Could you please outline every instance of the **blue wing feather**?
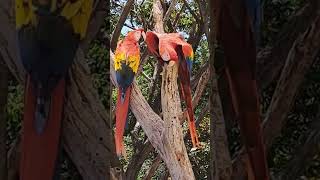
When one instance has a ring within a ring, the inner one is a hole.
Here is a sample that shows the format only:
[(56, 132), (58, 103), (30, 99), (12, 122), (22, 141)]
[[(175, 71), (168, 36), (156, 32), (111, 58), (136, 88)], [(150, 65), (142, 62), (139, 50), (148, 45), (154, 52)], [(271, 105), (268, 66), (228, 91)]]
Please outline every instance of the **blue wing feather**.
[(132, 82), (133, 82), (135, 73), (133, 71), (127, 64), (123, 63), (121, 65), (121, 70), (120, 68), (117, 72), (116, 70), (116, 77), (118, 85), (121, 90), (121, 102), (123, 102), (125, 98), (125, 93), (128, 87), (131, 86)]

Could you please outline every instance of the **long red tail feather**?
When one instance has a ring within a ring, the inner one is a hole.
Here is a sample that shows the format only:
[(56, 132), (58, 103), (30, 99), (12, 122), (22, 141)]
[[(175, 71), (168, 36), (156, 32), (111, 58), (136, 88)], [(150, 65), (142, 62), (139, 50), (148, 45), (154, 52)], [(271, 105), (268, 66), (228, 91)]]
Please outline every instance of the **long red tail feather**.
[(250, 80), (246, 77), (238, 74), (235, 78), (234, 84), (235, 88), (238, 93), (237, 94), (239, 98), (239, 109), (240, 111), (238, 116), (239, 120), (240, 129), (249, 157), (251, 163), (252, 169), (255, 175), (256, 179), (269, 179), (268, 174), (268, 169), (265, 157), (266, 157), (262, 135), (262, 131), (261, 124), (258, 101), (258, 96), (257, 92), (256, 83), (254, 80)]
[(129, 102), (131, 91), (131, 87), (128, 87), (125, 93), (125, 98), (123, 102), (121, 102), (121, 91), (119, 88), (118, 91), (117, 101), (116, 108), (116, 125), (115, 136), (116, 152), (118, 156), (124, 155), (125, 151), (123, 143), (123, 136), (125, 127), (125, 123), (126, 123), (129, 106)]
[(194, 115), (192, 103), (192, 97), (190, 85), (190, 76), (186, 61), (182, 52), (182, 50), (181, 48), (177, 48), (177, 50), (179, 58), (179, 69), (178, 74), (179, 72), (179, 77), (182, 89), (182, 98), (184, 98), (186, 103), (188, 115), (188, 121), (191, 138), (193, 146), (193, 148), (198, 148), (200, 147), (200, 143), (198, 139), (198, 136), (196, 130)]
[(22, 145), (22, 152), (20, 166), (20, 180), (39, 180), (52, 179), (54, 175), (56, 166), (56, 162), (57, 158), (60, 135), (61, 120), (62, 116), (65, 90), (65, 79), (61, 80), (57, 86), (52, 93), (51, 98), (51, 105), (49, 114), (49, 118), (47, 121), (47, 126), (42, 135), (37, 135), (34, 124), (35, 113), (36, 99), (34, 92), (34, 87), (30, 81), (30, 77), (28, 77), (25, 92), (25, 101), (23, 122)]

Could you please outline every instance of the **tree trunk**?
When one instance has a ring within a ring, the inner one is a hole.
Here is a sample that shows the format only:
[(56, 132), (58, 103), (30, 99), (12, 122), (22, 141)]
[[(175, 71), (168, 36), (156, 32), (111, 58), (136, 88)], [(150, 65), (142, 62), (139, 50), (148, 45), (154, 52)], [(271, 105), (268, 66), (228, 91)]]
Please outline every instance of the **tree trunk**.
[(211, 88), (210, 101), (210, 151), (211, 155), (210, 166), (211, 170), (209, 176), (211, 180), (217, 179), (222, 180), (228, 180), (231, 178), (232, 170), (232, 166), (231, 159), (229, 151), (228, 142), (225, 123), (221, 101), (219, 94), (218, 87), (217, 75), (214, 66), (215, 57), (216, 37), (216, 29), (217, 25), (215, 20), (217, 19), (214, 10), (216, 10), (214, 6), (212, 1), (210, 1), (209, 5), (212, 10), (210, 13), (211, 20), (210, 25), (210, 32), (208, 41), (209, 43), (210, 60), (209, 58)]
[(171, 61), (169, 65), (165, 65), (163, 69), (162, 81), (161, 94), (162, 99), (161, 99), (163, 114), (164, 124), (163, 141), (165, 148), (173, 150), (172, 152), (165, 155), (171, 159), (176, 159), (170, 162), (167, 166), (171, 176), (175, 180), (190, 180), (195, 179), (190, 162), (188, 157), (183, 138), (182, 128), (180, 124), (179, 117), (182, 114), (180, 98), (177, 81), (178, 73), (178, 64)]
[(8, 85), (8, 72), (7, 68), (4, 63), (1, 54), (0, 56), (0, 156), (3, 160), (0, 160), (0, 179), (2, 180), (6, 180), (7, 178), (7, 171), (8, 173), (7, 164), (7, 150), (6, 146), (7, 136), (7, 130), (6, 111), (7, 105)]

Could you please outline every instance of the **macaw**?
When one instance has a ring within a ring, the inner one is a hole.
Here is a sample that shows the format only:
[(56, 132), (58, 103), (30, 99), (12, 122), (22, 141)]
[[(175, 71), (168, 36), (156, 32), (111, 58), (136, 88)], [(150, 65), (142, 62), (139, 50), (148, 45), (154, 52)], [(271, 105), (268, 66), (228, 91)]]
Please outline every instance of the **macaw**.
[(20, 54), (20, 59), (27, 73), (25, 91), (22, 142), (22, 152), (20, 166), (20, 180), (39, 180), (52, 179), (55, 175), (56, 162), (59, 148), (60, 138), (60, 131), (63, 108), (65, 89), (65, 77), (72, 63), (80, 41), (85, 37), (89, 20), (92, 12), (93, 4), (93, 0), (15, 0), (16, 24), (18, 46)]
[(145, 36), (143, 29), (135, 29), (137, 30), (130, 31), (124, 39), (119, 41), (116, 50), (115, 49), (114, 67), (116, 74), (116, 78), (118, 86), (118, 91), (116, 107), (116, 123), (115, 136), (116, 152), (118, 156), (124, 155), (125, 153), (123, 142), (123, 137), (129, 106), (129, 102), (131, 91), (131, 86), (140, 64), (140, 52), (139, 41), (141, 36)]
[(259, 30), (261, 21), (260, 12), (260, 0), (245, 0), (241, 1), (221, 0), (215, 0), (216, 13), (217, 41), (223, 46), (224, 50), (226, 66), (226, 72), (231, 92), (231, 98), (240, 127), (241, 134), (249, 157), (251, 167), (255, 179), (260, 180), (265, 180), (269, 179), (268, 169), (264, 144), (262, 135), (260, 114), (259, 99), (256, 81), (256, 54), (257, 44), (259, 40)]
[(193, 149), (200, 148), (200, 144), (196, 130), (194, 115), (192, 104), (192, 98), (190, 85), (190, 81), (194, 56), (194, 53), (191, 45), (184, 41), (183, 36), (178, 33), (169, 33), (161, 34), (149, 31), (146, 34), (145, 40), (150, 53), (157, 57), (161, 64), (165, 62), (174, 61), (179, 63), (178, 70), (178, 75), (180, 82), (182, 98), (184, 99), (186, 103), (188, 116), (187, 116)]

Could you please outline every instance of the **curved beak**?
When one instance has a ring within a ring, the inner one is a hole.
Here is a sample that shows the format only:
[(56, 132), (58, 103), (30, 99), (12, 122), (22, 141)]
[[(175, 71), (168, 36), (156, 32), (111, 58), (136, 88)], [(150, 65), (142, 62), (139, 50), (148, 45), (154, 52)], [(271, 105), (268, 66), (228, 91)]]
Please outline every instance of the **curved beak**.
[(146, 41), (146, 34), (143, 30), (141, 33), (141, 34), (143, 38), (144, 41)]

